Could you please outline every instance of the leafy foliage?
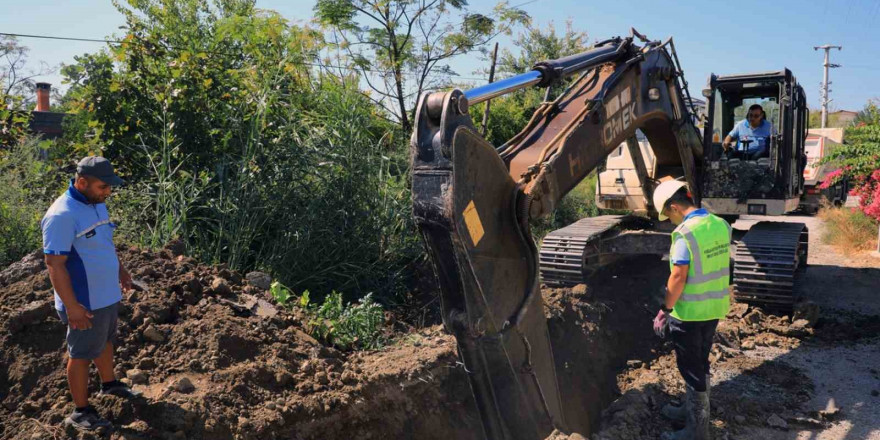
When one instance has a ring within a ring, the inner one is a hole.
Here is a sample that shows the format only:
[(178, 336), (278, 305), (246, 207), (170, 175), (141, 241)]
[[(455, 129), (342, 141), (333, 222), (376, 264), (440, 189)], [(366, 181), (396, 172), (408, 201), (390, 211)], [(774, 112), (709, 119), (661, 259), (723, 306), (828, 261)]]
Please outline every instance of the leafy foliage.
[(597, 173), (592, 173), (565, 196), (561, 200), (557, 209), (547, 216), (531, 222), (532, 235), (539, 241), (549, 232), (569, 225), (583, 218), (596, 216), (600, 213), (595, 201), (597, 177)]
[(314, 9), (316, 18), (329, 32), (329, 39), (332, 43), (332, 58), (358, 71), (372, 93), (378, 96), (372, 100), (383, 108), (398, 121), (405, 133), (411, 130), (415, 99), (425, 91), (448, 86), (452, 71), (448, 64), (450, 59), (474, 50), (480, 50), (497, 35), (510, 32), (512, 26), (528, 22), (528, 15), (521, 10), (509, 7), (506, 2), (499, 3), (491, 16), (469, 12), (466, 0), (411, 0), (395, 1), (373, 0), (317, 0)]
[(0, 90), (0, 155), (25, 138), (28, 132), (29, 125), (31, 118), (31, 113), (27, 111), (17, 110), (14, 108), (19, 106), (21, 101), (21, 97), (5, 95)]
[(354, 304), (350, 303), (345, 304), (341, 293), (335, 291), (324, 297), (323, 303), (313, 302), (308, 290), (304, 291), (297, 302), (293, 302), (294, 296), (291, 290), (276, 280), (271, 286), (270, 292), (278, 304), (287, 307), (296, 307), (306, 314), (308, 321), (308, 330), (310, 334), (328, 343), (343, 349), (372, 349), (380, 347), (384, 341), (382, 337), (382, 327), (384, 323), (384, 311), (381, 305), (374, 301), (371, 294), (366, 295)]
[(537, 63), (541, 61), (557, 59), (582, 52), (588, 49), (589, 45), (587, 33), (575, 30), (571, 20), (567, 20), (564, 33), (558, 34), (553, 21), (542, 27), (535, 27), (530, 23), (526, 25), (523, 31), (518, 34), (513, 43), (513, 47), (518, 48), (517, 53), (505, 48), (501, 53), (498, 61), (497, 72), (509, 76), (527, 72)]
[(309, 328), (311, 334), (329, 343), (345, 349), (357, 348), (364, 349), (374, 349), (380, 347), (383, 342), (381, 331), (384, 320), (384, 312), (381, 306), (374, 301), (371, 294), (366, 295), (355, 304), (344, 304), (342, 294), (335, 291), (325, 297), (320, 305), (310, 302), (309, 292), (305, 291), (301, 297), (300, 305), (310, 317)]
[[(822, 163), (831, 163), (839, 167), (839, 171), (828, 174), (822, 186), (827, 187), (836, 183), (842, 179), (851, 181), (852, 193), (860, 196), (860, 210), (870, 217), (880, 221), (880, 124), (870, 124), (847, 128), (845, 132), (845, 143), (833, 151), (835, 153), (822, 159)], [(869, 102), (864, 113), (870, 114), (874, 102)]]
[[(560, 58), (588, 50), (587, 33), (573, 30), (570, 20), (564, 33), (558, 34), (552, 22), (543, 28), (534, 27), (530, 24), (526, 25), (525, 29), (515, 37), (513, 46), (519, 48), (517, 53), (504, 48), (499, 57), (497, 71), (500, 77), (511, 76), (529, 71), (536, 62)], [(544, 90), (527, 89), (522, 91), (492, 100), (486, 137), (494, 145), (499, 146), (519, 132), (527, 123), (544, 98)], [(471, 106), (470, 113), (474, 121), (482, 121), (483, 105)], [(566, 84), (561, 84), (553, 88), (552, 93), (559, 93)]]
[(285, 286), (278, 281), (274, 281), (270, 286), (270, 293), (275, 300), (278, 304), (286, 307), (290, 305), (289, 302), (293, 296), (290, 290)]
[(862, 125), (860, 124), (880, 126), (880, 98), (872, 98), (858, 114), (854, 121), (855, 125)]
[(263, 267), (296, 289), (359, 293), (373, 290), (392, 296), (403, 281), (404, 268), (422, 253), (410, 219), (404, 148), (405, 136), (382, 118), (374, 105), (359, 91), (356, 77), (335, 75), (313, 68), (324, 42), (319, 32), (289, 24), (275, 12), (257, 9), (249, 0), (132, 0), (118, 7), (127, 20), (124, 43), (105, 51), (80, 57), (63, 71), (72, 85), (63, 104), (77, 115), (71, 119), (71, 151), (80, 156), (92, 151), (109, 157), (131, 185), (119, 192), (112, 214), (124, 218), (119, 232), (133, 241), (153, 246), (175, 237), (182, 238), (192, 253), (207, 261), (224, 262), (236, 270)]
[(36, 249), (41, 248), (41, 236), (39, 222), (46, 210), (65, 185), (65, 176), (53, 166), (54, 158), (47, 149), (51, 144), (34, 137), (27, 137), (11, 147), (7, 154), (0, 156), (0, 185), (3, 189), (0, 193), (0, 267), (10, 264)]

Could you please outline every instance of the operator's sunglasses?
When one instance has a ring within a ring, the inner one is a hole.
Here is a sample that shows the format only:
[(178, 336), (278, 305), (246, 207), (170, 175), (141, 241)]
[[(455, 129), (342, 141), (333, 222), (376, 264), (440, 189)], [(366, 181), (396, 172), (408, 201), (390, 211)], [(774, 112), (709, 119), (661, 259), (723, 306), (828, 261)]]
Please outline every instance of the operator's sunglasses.
[(764, 115), (760, 114), (750, 113), (749, 116), (750, 119), (757, 119), (762, 117)]

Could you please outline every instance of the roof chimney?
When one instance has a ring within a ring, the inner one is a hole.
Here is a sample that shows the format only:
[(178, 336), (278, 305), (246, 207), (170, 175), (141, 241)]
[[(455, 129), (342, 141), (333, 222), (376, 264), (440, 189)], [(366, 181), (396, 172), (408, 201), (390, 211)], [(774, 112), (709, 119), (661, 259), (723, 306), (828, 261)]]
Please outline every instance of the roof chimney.
[(36, 83), (36, 97), (37, 99), (35, 111), (47, 112), (50, 111), (50, 98), (51, 84), (49, 83), (39, 82), (41, 83)]

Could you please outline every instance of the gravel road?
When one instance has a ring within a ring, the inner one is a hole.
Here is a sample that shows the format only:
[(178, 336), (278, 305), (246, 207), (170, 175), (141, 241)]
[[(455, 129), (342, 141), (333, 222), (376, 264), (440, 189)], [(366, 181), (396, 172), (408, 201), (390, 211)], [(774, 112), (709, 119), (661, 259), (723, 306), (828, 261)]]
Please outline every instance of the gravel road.
[[(767, 428), (755, 428), (735, 438), (777, 440), (880, 440), (880, 353), (880, 335), (864, 335), (856, 341), (841, 341), (835, 348), (804, 346), (791, 350), (774, 347), (764, 347), (746, 352), (750, 356), (784, 362), (799, 369), (814, 382), (815, 391), (810, 401), (804, 405), (804, 411), (820, 411), (832, 406), (840, 408), (840, 418), (825, 429), (807, 429), (791, 428), (787, 431)], [(787, 222), (804, 222), (810, 230), (809, 266), (799, 289), (804, 298), (813, 301), (821, 307), (823, 317), (847, 322), (856, 319), (880, 319), (880, 259), (874, 254), (843, 255), (834, 248), (821, 242), (823, 222), (816, 217), (788, 216), (781, 219)], [(743, 217), (733, 225), (735, 229), (746, 229), (749, 225), (761, 220), (780, 221), (781, 217)]]

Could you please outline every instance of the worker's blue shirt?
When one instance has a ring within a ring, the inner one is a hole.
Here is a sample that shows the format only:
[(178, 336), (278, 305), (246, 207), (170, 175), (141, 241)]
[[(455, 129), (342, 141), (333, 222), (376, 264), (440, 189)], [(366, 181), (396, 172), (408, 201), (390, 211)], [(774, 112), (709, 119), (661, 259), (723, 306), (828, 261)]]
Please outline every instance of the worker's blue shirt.
[[(686, 240), (682, 237), (678, 237), (673, 244), (672, 251), (670, 257), (671, 260), (674, 265), (685, 265), (690, 263), (690, 253), (687, 246)], [(694, 217), (701, 217), (709, 215), (707, 210), (700, 208), (702, 209), (696, 209), (685, 216), (682, 222), (684, 222)]]
[[(769, 137), (776, 131), (771, 122), (763, 120), (760, 126), (756, 128), (751, 127), (748, 120), (743, 120), (737, 124), (729, 134), (731, 138), (737, 139), (737, 150), (746, 152), (751, 155), (759, 153), (763, 154), (769, 150)], [(743, 148), (742, 140), (748, 140), (752, 141), (748, 146), (747, 150)]]
[[(113, 242), (113, 231), (117, 226), (110, 221), (105, 203), (91, 204), (84, 195), (75, 189), (72, 180), (68, 190), (54, 201), (41, 221), (44, 254), (53, 255), (67, 255), (66, 266), (77, 301), (89, 310), (96, 310), (112, 305), (121, 300), (121, 292), (119, 276), (119, 262)], [(65, 307), (55, 291), (55, 306), (57, 310), (64, 311)]]

